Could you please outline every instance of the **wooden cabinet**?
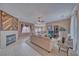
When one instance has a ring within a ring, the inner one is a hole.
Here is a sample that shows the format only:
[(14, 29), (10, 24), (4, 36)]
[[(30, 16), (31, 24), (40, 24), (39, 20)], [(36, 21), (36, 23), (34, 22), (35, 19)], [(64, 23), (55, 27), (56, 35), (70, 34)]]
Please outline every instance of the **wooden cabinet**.
[(3, 11), (0, 11), (0, 29), (4, 31), (17, 30), (18, 30), (18, 19), (16, 17), (12, 16), (7, 13)]

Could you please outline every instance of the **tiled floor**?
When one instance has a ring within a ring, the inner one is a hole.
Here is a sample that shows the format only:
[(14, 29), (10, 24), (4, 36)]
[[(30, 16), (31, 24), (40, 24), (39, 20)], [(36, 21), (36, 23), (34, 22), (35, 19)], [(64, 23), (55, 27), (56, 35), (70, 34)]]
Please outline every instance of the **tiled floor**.
[(51, 53), (46, 52), (45, 50), (40, 48), (37, 46), (33, 44), (29, 43), (29, 37), (22, 37), (18, 40), (16, 40), (18, 41), (8, 46), (6, 46), (8, 47), (4, 49), (0, 49), (0, 56), (42, 56), (40, 55), (45, 56), (66, 56), (67, 54), (63, 52), (58, 53), (58, 50), (55, 49), (54, 51), (53, 49)]
[[(45, 50), (34, 44), (29, 40), (26, 40), (26, 43), (38, 52), (43, 56), (67, 56), (67, 52), (65, 51), (60, 51), (59, 53), (58, 49), (54, 48), (53, 48), (51, 52), (49, 53)], [(72, 53), (72, 49), (70, 50), (69, 51), (68, 55), (70, 56), (74, 55)]]
[(19, 39), (17, 42), (10, 45), (6, 48), (4, 49), (0, 49), (0, 56), (40, 56), (40, 54), (27, 44), (26, 45), (25, 40), (30, 39), (28, 37), (24, 39)]

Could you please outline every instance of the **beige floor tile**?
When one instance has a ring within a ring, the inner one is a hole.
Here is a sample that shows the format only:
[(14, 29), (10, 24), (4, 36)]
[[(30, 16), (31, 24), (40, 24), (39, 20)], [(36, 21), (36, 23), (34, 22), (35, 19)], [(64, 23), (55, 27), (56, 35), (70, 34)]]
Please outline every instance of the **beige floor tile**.
[(20, 39), (16, 42), (8, 46), (6, 46), (8, 47), (4, 49), (0, 49), (0, 56), (40, 56), (40, 54), (27, 44), (26, 45), (25, 40), (29, 39), (28, 38), (28, 37), (24, 39)]

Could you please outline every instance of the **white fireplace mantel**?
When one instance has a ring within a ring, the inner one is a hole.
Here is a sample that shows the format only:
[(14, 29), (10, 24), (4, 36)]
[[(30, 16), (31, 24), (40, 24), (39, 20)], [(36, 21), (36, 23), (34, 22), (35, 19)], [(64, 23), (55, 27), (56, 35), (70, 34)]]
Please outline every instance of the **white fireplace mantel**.
[(16, 42), (18, 38), (18, 31), (0, 31), (0, 48), (6, 48), (6, 36), (9, 35), (16, 34)]

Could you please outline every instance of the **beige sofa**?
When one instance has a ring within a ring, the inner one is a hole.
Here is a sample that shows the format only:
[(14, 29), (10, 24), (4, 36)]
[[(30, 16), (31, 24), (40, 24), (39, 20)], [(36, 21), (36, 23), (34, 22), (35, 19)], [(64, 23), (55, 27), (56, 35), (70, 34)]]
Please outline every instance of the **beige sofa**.
[(44, 49), (49, 52), (51, 52), (52, 48), (52, 40), (46, 37), (39, 36), (33, 35), (31, 37), (31, 42), (40, 47)]

